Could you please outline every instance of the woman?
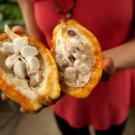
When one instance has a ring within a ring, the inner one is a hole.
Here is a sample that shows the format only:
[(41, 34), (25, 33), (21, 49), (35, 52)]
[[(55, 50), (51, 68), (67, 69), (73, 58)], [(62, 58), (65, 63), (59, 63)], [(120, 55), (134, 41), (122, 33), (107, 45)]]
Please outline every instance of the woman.
[[(52, 107), (55, 113), (56, 119), (59, 126), (63, 134), (64, 135), (85, 135), (89, 134), (87, 125), (92, 125), (96, 131), (96, 135), (121, 135), (127, 118), (130, 107), (134, 105), (135, 103), (132, 96), (134, 96), (133, 88), (134, 82), (134, 70), (123, 70), (119, 71), (117, 70), (133, 67), (135, 66), (135, 58), (134, 54), (135, 50), (135, 38), (133, 34), (134, 8), (134, 0), (108, 0), (99, 0), (101, 1), (93, 0), (32, 0), (34, 1), (26, 0), (18, 0), (25, 22), (28, 33), (36, 37), (40, 40), (45, 43), (50, 47), (50, 43), (53, 29), (61, 18), (67, 18), (67, 19), (71, 17), (79, 22), (88, 29), (92, 31), (96, 36), (101, 44), (102, 50), (104, 55), (112, 58), (115, 66), (116, 72), (112, 79), (107, 82), (101, 82), (95, 89), (87, 99), (79, 100), (72, 97), (66, 95), (61, 99)], [(113, 71), (111, 65), (109, 68), (105, 68), (104, 71), (109, 70), (112, 75)], [(105, 60), (103, 64), (106, 64)]]

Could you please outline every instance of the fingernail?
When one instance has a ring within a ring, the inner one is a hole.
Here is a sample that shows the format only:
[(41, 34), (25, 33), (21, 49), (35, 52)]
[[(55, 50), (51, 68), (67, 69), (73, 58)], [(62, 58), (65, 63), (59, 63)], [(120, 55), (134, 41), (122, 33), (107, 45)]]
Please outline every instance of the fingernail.
[(14, 26), (12, 29), (13, 32), (17, 34), (21, 35), (25, 34), (25, 31), (23, 27), (19, 26)]
[(27, 112), (26, 109), (25, 110), (22, 106), (20, 109), (20, 112), (25, 113)]
[(1, 98), (3, 98), (1, 99), (5, 101), (9, 99), (8, 98), (5, 94), (2, 93)]

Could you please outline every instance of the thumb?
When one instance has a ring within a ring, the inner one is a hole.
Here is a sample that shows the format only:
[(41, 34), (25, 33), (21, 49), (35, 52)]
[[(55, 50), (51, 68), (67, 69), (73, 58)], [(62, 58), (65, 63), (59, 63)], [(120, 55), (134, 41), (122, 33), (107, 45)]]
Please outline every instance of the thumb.
[(108, 57), (104, 57), (103, 62), (103, 69), (102, 80), (104, 81), (109, 80), (112, 76), (114, 74), (115, 70), (114, 64), (112, 58)]
[(13, 28), (12, 26), (12, 31), (17, 34), (20, 35), (24, 35), (25, 33), (25, 29), (23, 27), (19, 26), (14, 26)]

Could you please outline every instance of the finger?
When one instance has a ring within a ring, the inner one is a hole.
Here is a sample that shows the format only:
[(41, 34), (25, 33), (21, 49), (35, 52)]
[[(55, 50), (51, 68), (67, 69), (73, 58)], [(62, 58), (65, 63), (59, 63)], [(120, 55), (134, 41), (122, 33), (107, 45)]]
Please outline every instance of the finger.
[(104, 73), (105, 71), (108, 75), (112, 75), (115, 71), (115, 69), (113, 61), (110, 57), (105, 57), (107, 58), (104, 58), (103, 63), (103, 67)]
[(103, 64), (103, 69), (102, 80), (105, 81), (106, 81), (112, 78), (113, 73), (114, 75), (115, 69), (114, 64), (111, 58), (109, 57), (105, 58), (104, 57)]
[(4, 101), (8, 100), (8, 98), (3, 92), (1, 96), (2, 100), (4, 100)]
[(20, 108), (20, 112), (25, 113), (28, 111), (22, 107)]
[(12, 29), (13, 32), (19, 35), (21, 35), (25, 34), (25, 31), (23, 27), (19, 26), (14, 26)]

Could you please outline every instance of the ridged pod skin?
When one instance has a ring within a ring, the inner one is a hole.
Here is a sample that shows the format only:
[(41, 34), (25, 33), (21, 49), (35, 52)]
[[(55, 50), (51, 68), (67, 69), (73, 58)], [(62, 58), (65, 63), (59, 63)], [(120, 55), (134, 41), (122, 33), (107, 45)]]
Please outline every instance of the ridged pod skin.
[[(72, 20), (65, 20), (67, 21), (62, 20), (55, 28), (53, 32), (52, 45), (51, 51), (52, 51), (54, 57), (55, 59), (56, 51), (56, 38), (59, 30), (62, 29), (65, 25), (69, 26), (74, 27), (83, 35), (93, 43), (93, 53), (95, 57), (95, 63), (93, 67), (92, 68), (92, 76), (90, 80), (88, 82), (84, 87), (71, 87), (67, 86), (67, 84), (62, 80), (60, 80), (60, 83), (62, 91), (66, 94), (76, 98), (85, 98), (89, 96), (89, 95), (98, 83), (101, 78), (102, 72), (102, 55), (102, 51), (99, 43), (97, 39), (92, 33), (77, 22), (75, 20), (71, 19)], [(64, 38), (66, 38), (65, 36)]]
[[(49, 50), (45, 47), (45, 45), (40, 42), (32, 37), (27, 35), (29, 43), (34, 46), (38, 49), (43, 61), (44, 65), (48, 64), (48, 67), (46, 66), (44, 66), (50, 69), (48, 70), (50, 71), (45, 82), (44, 83), (41, 87), (42, 87), (42, 92), (38, 93), (37, 98), (37, 99), (32, 101), (27, 97), (19, 92), (15, 84), (14, 85), (7, 82), (4, 78), (4, 71), (0, 66), (0, 88), (7, 96), (8, 97), (19, 104), (29, 112), (36, 112), (43, 108), (44, 107), (53, 104), (53, 101), (57, 100), (59, 98), (61, 89), (59, 84), (59, 80), (57, 67), (54, 59), (52, 55)], [(2, 42), (8, 39), (9, 38), (7, 34), (4, 33), (0, 35), (0, 43), (2, 40)]]

